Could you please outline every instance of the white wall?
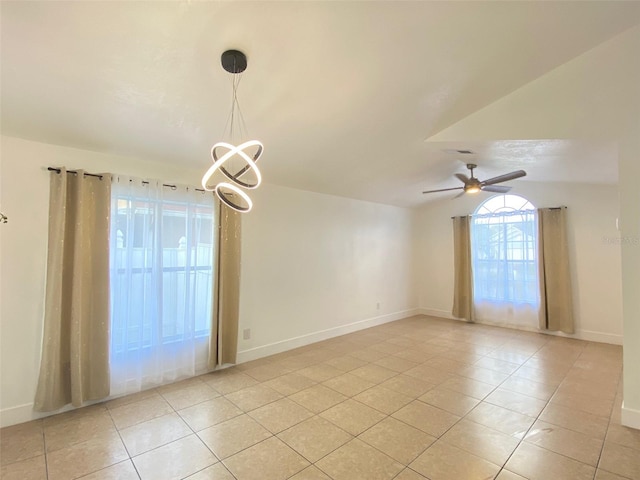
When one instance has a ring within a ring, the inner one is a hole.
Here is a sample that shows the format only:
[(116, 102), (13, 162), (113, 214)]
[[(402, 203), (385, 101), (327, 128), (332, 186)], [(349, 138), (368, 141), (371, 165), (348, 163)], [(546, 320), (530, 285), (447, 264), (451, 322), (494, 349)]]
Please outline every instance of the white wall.
[[(243, 218), (240, 324), (240, 359), (247, 360), (364, 327), (414, 314), (417, 306), (412, 269), (412, 210), (319, 194), (282, 187), (266, 185), (252, 193), (254, 208), (251, 213)], [(242, 340), (243, 329), (251, 329), (251, 340)]]
[[(415, 313), (418, 300), (412, 290), (411, 265), (412, 214), (410, 210), (272, 186), (264, 185), (252, 194), (255, 210), (243, 217), (243, 233), (240, 329), (251, 328), (252, 338), (239, 344), (241, 361)], [(0, 136), (0, 204), (10, 223), (1, 226), (0, 267), (0, 426), (34, 419), (32, 406), (38, 375), (40, 357), (48, 224), (49, 166), (65, 166), (70, 169), (83, 168), (90, 172), (112, 172), (198, 185), (201, 172), (156, 163)]]
[[(619, 214), (618, 190), (616, 186), (568, 184), (544, 184), (515, 180), (511, 185), (518, 185), (511, 192), (528, 198), (536, 207), (568, 206), (569, 251), (572, 268), (572, 276), (577, 338), (622, 344), (622, 302), (621, 283), (620, 234), (616, 228), (616, 219)], [(418, 286), (419, 303), (421, 312), (450, 317), (453, 298), (453, 244), (451, 216), (469, 214), (485, 199), (490, 198), (486, 193), (475, 196), (469, 195), (455, 200), (445, 199), (424, 207), (418, 212), (417, 227), (417, 240), (420, 246), (418, 256), (419, 271)]]

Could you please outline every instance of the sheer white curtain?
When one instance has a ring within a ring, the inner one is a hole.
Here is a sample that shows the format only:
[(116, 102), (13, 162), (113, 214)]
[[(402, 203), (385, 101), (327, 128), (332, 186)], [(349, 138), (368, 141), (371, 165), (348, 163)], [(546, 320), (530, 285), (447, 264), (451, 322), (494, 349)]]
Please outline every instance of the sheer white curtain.
[(212, 310), (213, 287), (215, 271), (216, 210), (212, 193), (198, 191), (192, 188), (164, 186), (158, 181), (147, 181), (120, 176), (113, 179), (112, 198), (110, 266), (111, 300), (111, 336), (110, 340), (111, 394), (116, 395), (134, 392), (206, 371)]
[(534, 209), (523, 210), (501, 209), (493, 212), (479, 213), (473, 216), (472, 236), (474, 299), (475, 318), (479, 322), (533, 329), (537, 329), (539, 318), (539, 295), (538, 282), (536, 213)]

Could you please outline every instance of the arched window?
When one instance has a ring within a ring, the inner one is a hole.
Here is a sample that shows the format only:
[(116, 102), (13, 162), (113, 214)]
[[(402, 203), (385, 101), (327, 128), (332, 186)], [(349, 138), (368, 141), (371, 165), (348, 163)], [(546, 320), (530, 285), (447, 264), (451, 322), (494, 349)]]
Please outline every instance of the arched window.
[(490, 316), (496, 316), (495, 308), (505, 306), (511, 318), (514, 306), (525, 304), (536, 308), (539, 303), (539, 291), (538, 286), (536, 208), (526, 199), (517, 195), (498, 195), (488, 199), (479, 206), (473, 215), (471, 228), (474, 301), (476, 308), (489, 305), (491, 309)]

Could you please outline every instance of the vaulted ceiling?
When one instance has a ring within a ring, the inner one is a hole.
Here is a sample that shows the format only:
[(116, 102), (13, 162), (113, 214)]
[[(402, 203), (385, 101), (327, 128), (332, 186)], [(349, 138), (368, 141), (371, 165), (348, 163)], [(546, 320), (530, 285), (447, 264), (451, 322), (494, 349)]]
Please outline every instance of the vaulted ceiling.
[[(472, 159), (485, 176), (525, 167), (530, 175), (520, 181), (616, 182), (615, 145), (606, 138), (573, 138), (530, 131), (516, 132), (477, 127), (489, 120), (466, 120), (510, 97), (640, 23), (640, 2), (486, 2), (482, 1), (286, 2), (13, 2), (1, 2), (1, 128), (4, 135), (182, 165), (185, 169), (204, 170), (210, 165), (209, 148), (222, 135), (229, 112), (231, 90), (229, 75), (220, 68), (220, 54), (231, 47), (244, 51), (250, 63), (237, 92), (249, 132), (266, 145), (260, 163), (265, 182), (308, 190), (404, 206), (416, 206), (429, 200), (420, 191), (457, 185), (451, 175)], [(582, 116), (578, 110), (562, 121), (569, 124)], [(472, 157), (456, 154), (461, 149), (472, 149)], [(475, 128), (459, 128), (466, 121)]]

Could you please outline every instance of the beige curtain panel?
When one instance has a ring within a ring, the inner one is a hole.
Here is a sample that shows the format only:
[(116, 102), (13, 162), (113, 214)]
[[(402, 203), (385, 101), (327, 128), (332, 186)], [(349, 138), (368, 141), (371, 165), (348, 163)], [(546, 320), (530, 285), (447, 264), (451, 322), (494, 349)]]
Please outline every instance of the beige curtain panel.
[(87, 176), (80, 170), (75, 174), (67, 173), (63, 167), (59, 173), (52, 172), (50, 180), (50, 199), (48, 249), (42, 357), (34, 409), (41, 411), (54, 411), (68, 404), (80, 407), (85, 401), (100, 399), (109, 396), (109, 227), (111, 175)]
[(540, 293), (540, 328), (553, 331), (561, 331), (567, 333), (574, 333), (574, 326), (571, 277), (568, 249), (568, 243), (566, 223), (566, 207), (550, 209), (538, 209), (538, 257)]
[(217, 244), (218, 252), (217, 273), (214, 285), (214, 303), (208, 362), (208, 368), (212, 370), (219, 365), (236, 363), (238, 333), (241, 247), (241, 221), (240, 214), (225, 206), (220, 203), (220, 217), (219, 235)]
[(458, 318), (463, 318), (469, 321), (474, 321), (473, 308), (473, 282), (472, 275), (471, 242), (470, 236), (471, 216), (453, 217), (454, 251), (454, 297), (452, 315)]

